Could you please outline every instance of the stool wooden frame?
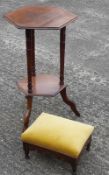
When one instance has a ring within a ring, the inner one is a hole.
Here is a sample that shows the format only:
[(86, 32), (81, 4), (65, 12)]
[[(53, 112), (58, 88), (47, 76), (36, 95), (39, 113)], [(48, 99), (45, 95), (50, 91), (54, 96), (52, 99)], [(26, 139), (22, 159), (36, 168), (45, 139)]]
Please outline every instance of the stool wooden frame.
[(80, 155), (76, 158), (73, 158), (63, 154), (53, 151), (49, 150), (45, 148), (40, 147), (35, 145), (33, 145), (23, 142), (23, 147), (25, 154), (25, 158), (28, 159), (30, 158), (29, 153), (31, 150), (35, 150), (43, 152), (45, 152), (53, 154), (58, 158), (63, 159), (70, 163), (72, 168), (72, 175), (77, 172), (77, 166), (80, 159), (81, 155), (85, 149), (88, 151), (90, 151), (90, 149), (92, 137), (91, 135), (88, 140), (86, 142), (82, 150), (81, 151)]

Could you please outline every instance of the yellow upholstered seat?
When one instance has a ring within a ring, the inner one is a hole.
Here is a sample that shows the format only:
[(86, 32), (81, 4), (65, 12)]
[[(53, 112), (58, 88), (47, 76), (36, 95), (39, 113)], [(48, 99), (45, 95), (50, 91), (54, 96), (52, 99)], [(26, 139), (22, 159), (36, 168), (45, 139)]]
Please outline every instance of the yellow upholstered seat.
[(53, 151), (58, 152), (71, 157), (74, 158), (78, 158), (85, 144), (92, 134), (94, 127), (89, 125), (74, 121), (57, 116), (45, 113), (42, 113), (35, 121), (21, 136), (22, 141), (30, 144), (39, 146)]

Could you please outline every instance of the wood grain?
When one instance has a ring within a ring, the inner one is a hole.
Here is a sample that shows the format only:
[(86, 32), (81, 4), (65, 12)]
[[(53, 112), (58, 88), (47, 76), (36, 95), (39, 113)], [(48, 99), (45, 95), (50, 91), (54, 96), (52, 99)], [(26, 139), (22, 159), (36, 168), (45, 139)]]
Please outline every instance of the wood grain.
[(15, 10), (15, 11), (7, 13), (5, 16), (5, 17), (10, 23), (14, 24), (17, 28), (28, 29), (58, 29), (62, 28), (71, 22), (75, 20), (77, 16), (70, 12), (62, 8), (51, 6), (26, 6)]
[(33, 75), (32, 80), (32, 93), (28, 93), (28, 83), (27, 79), (22, 80), (18, 82), (18, 86), (22, 92), (23, 92), (27, 95), (34, 96), (54, 96), (56, 95), (67, 86), (63, 85), (59, 85), (61, 84), (58, 82), (60, 82), (59, 78), (53, 75), (39, 74), (41, 75), (37, 75), (35, 78)]

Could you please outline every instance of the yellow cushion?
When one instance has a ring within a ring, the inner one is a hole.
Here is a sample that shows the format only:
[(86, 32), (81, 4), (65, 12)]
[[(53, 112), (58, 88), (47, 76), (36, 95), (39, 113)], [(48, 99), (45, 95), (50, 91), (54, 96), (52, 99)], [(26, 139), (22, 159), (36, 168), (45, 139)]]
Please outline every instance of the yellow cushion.
[(94, 129), (94, 127), (89, 125), (67, 119), (57, 116), (45, 113), (42, 113), (35, 121), (21, 136), (21, 140), (24, 142), (39, 146), (47, 149), (61, 153), (74, 158), (77, 158), (81, 152), (82, 148), (83, 150), (84, 145), (88, 139), (91, 135)]

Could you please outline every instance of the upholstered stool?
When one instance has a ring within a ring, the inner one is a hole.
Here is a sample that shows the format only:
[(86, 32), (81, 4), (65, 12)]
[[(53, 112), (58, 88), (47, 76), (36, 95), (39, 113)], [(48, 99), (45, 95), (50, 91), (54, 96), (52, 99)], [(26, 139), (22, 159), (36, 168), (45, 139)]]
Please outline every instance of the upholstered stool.
[(33, 145), (37, 147), (35, 148), (44, 148), (44, 150), (48, 150), (57, 153), (59, 153), (59, 155), (63, 155), (72, 165), (73, 169), (73, 171), (76, 171), (77, 162), (81, 154), (85, 147), (85, 145), (88, 151), (90, 146), (91, 141), (91, 137), (94, 129), (94, 127), (89, 125), (74, 121), (57, 116), (45, 113), (42, 113), (29, 128), (22, 133), (21, 138), (24, 144), (24, 149), (26, 157), (28, 157), (29, 152), (29, 148)]

